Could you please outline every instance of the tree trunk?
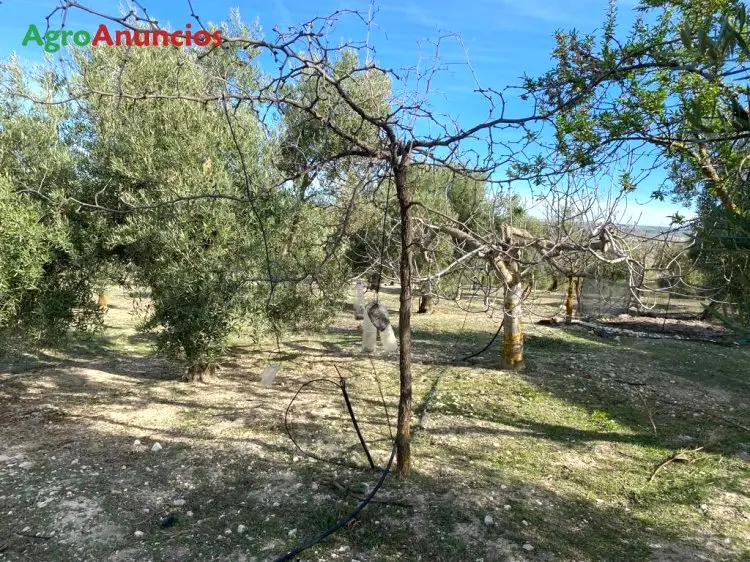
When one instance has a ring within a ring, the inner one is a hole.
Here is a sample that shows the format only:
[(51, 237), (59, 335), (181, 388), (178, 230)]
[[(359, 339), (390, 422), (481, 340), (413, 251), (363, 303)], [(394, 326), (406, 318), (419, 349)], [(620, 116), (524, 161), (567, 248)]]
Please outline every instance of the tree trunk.
[(213, 376), (216, 370), (216, 366), (203, 363), (198, 363), (188, 367), (187, 372), (182, 379), (185, 382), (207, 382), (208, 375)]
[(420, 301), (418, 313), (422, 314), (427, 313), (433, 313), (433, 300), (431, 295), (422, 295)]
[(521, 316), (522, 287), (517, 262), (514, 261), (506, 264), (512, 278), (506, 285), (504, 303), (504, 337), (501, 361), (501, 367), (505, 369), (518, 370), (524, 368), (524, 359), (523, 354), (524, 346)]
[(638, 276), (637, 281), (633, 279), (633, 272), (630, 273), (630, 289), (626, 303), (626, 308), (625, 313), (629, 312), (632, 302), (635, 301), (636, 308), (639, 312), (642, 308), (642, 306), (639, 298), (645, 279), (645, 271), (642, 270), (634, 274)]
[(394, 178), (400, 211), (401, 227), (400, 286), (399, 335), (400, 350), (399, 354), (400, 396), (398, 412), (396, 443), (397, 454), (396, 463), (396, 473), (400, 476), (408, 476), (411, 466), (411, 452), (410, 448), (411, 436), (412, 394), (411, 355), (411, 308), (412, 304), (411, 283), (412, 229), (410, 215), (411, 196), (406, 176), (408, 164), (408, 153), (394, 167)]
[(707, 181), (707, 186), (706, 191), (717, 197), (726, 209), (735, 213), (738, 213), (738, 208), (733, 200), (731, 195), (723, 185), (722, 179), (718, 173), (705, 145), (700, 144), (698, 150), (697, 159), (704, 177)]
[(700, 316), (700, 320), (705, 321), (713, 319), (715, 315), (715, 313), (718, 308), (718, 303), (712, 300), (704, 309)]
[(571, 275), (568, 279), (568, 286), (566, 304), (566, 309), (565, 324), (568, 325), (572, 324), (572, 320), (574, 308), (575, 291), (574, 284), (574, 280)]

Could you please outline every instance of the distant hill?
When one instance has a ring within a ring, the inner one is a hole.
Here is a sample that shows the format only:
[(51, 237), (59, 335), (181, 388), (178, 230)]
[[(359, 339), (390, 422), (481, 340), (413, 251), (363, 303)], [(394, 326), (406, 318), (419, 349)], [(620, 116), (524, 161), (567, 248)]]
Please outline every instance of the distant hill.
[(622, 231), (631, 233), (634, 235), (652, 237), (657, 237), (669, 233), (670, 238), (674, 240), (681, 240), (689, 238), (693, 233), (692, 229), (688, 226), (679, 228), (666, 226), (632, 225), (617, 225)]

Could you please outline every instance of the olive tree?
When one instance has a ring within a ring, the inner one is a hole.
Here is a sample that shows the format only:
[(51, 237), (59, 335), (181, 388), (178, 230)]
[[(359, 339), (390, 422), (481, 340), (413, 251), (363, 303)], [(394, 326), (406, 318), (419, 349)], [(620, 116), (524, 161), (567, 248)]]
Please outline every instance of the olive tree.
[[(97, 257), (97, 245), (91, 221), (79, 215), (77, 206), (67, 201), (67, 195), (77, 188), (78, 180), (75, 159), (70, 151), (68, 131), (70, 112), (67, 108), (44, 104), (30, 105), (14, 96), (2, 95), (0, 99), (0, 218), (0, 330), (5, 336), (20, 332), (37, 339), (51, 341), (63, 335), (71, 325), (85, 330), (96, 327), (100, 318), (91, 299), (91, 292), (105, 273)], [(17, 60), (8, 60), (0, 67), (0, 79), (20, 90), (24, 89), (28, 81)], [(50, 74), (42, 74), (35, 77), (38, 95), (52, 99), (55, 84)]]

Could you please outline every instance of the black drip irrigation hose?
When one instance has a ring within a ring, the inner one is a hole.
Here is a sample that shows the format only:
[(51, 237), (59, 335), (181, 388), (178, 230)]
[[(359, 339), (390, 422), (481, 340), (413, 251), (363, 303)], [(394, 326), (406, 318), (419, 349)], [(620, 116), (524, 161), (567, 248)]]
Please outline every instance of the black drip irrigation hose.
[(289, 551), (275, 558), (273, 562), (287, 562), (309, 548), (321, 542), (356, 518), (356, 517), (374, 498), (377, 493), (384, 483), (386, 478), (390, 472), (396, 453), (396, 443), (394, 439), (390, 458), (380, 477), (373, 488), (363, 500), (359, 503), (355, 509), (341, 519), (335, 524), (319, 534), (311, 538)]
[[(393, 437), (391, 455), (378, 480), (373, 488), (352, 511), (340, 519), (333, 525), (283, 554), (275, 558), (272, 562), (288, 562), (306, 550), (321, 542), (352, 521), (371, 503), (389, 475), (396, 455), (396, 439)], [(338, 387), (342, 390), (350, 416), (363, 448), (372, 467), (374, 468), (374, 464), (359, 428), (346, 391), (345, 380), (341, 375), (336, 366), (335, 368), (340, 378), (340, 382), (325, 378), (315, 379), (302, 384), (293, 397), (285, 411), (284, 422), (286, 432), (298, 450), (310, 457), (323, 462), (360, 469), (361, 467), (322, 458), (301, 448), (292, 435), (288, 423), (288, 414), (297, 397), (304, 388), (316, 382), (326, 382)], [(432, 399), (437, 393), (437, 386), (447, 368), (436, 379), (427, 398), (420, 409), (422, 413), (417, 413), (420, 417), (420, 423)], [(456, 362), (462, 362), (484, 353), (495, 342), (503, 327), (503, 321), (490, 341), (480, 350), (457, 360)], [(387, 417), (388, 415), (387, 409), (381, 390), (381, 396)], [(379, 387), (381, 382), (375, 376)], [(390, 419), (388, 424), (390, 429)]]
[(491, 340), (480, 350), (457, 360), (457, 362), (464, 362), (470, 359), (480, 355), (487, 351), (495, 341), (500, 333), (503, 327), (504, 323), (504, 318), (500, 324), (497, 330)]
[[(300, 386), (287, 407), (284, 416), (284, 425), (286, 433), (296, 448), (304, 455), (318, 461), (334, 465), (360, 470), (364, 467), (351, 463), (321, 457), (302, 448), (292, 434), (289, 424), (289, 414), (291, 409), (297, 398), (303, 389), (315, 383), (323, 382), (331, 384), (340, 389), (342, 384), (334, 380), (327, 378), (318, 378), (306, 382)], [(356, 429), (362, 441), (362, 438), (357, 427)], [(354, 412), (350, 412), (352, 416)]]
[(338, 367), (334, 367), (339, 375), (340, 379), (340, 386), (353, 426), (356, 431), (358, 437), (368, 461), (370, 468), (374, 470), (376, 468), (364, 438), (362, 434), (355, 416), (346, 388), (346, 382), (339, 372)]
[[(349, 523), (368, 505), (372, 502), (391, 470), (396, 454), (396, 439), (392, 437), (392, 449), (390, 457), (379, 478), (372, 490), (362, 500), (355, 509), (324, 531), (274, 559), (274, 562), (285, 562), (291, 560), (301, 553), (322, 541)], [(345, 380), (336, 366), (334, 366), (340, 378), (340, 383), (328, 378), (321, 378), (308, 381), (300, 386), (290, 402), (285, 412), (284, 423), (287, 434), (297, 449), (307, 456), (326, 463), (360, 469), (361, 467), (320, 457), (303, 449), (295, 440), (289, 427), (288, 418), (290, 409), (303, 389), (316, 382), (326, 382), (340, 388), (344, 397), (348, 411), (365, 453), (372, 468), (376, 468), (358, 425), (347, 393)], [(392, 433), (388, 411), (381, 389), (381, 397), (388, 422), (389, 432)], [(379, 388), (381, 382), (376, 378)]]

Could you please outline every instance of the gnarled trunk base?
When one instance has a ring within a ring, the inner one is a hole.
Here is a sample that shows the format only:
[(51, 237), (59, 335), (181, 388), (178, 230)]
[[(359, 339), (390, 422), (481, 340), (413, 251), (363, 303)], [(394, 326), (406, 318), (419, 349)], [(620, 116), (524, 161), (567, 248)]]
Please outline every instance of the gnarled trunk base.
[(525, 367), (524, 356), (524, 333), (519, 329), (517, 333), (511, 334), (505, 333), (501, 361), (501, 368), (508, 370), (521, 370)]
[(430, 313), (434, 312), (434, 303), (433, 299), (431, 295), (422, 295), (419, 306), (418, 313), (421, 314)]
[(186, 374), (182, 378), (183, 382), (199, 382), (206, 383), (210, 377), (214, 376), (217, 368), (216, 365), (210, 365), (203, 363), (199, 363), (189, 367)]

